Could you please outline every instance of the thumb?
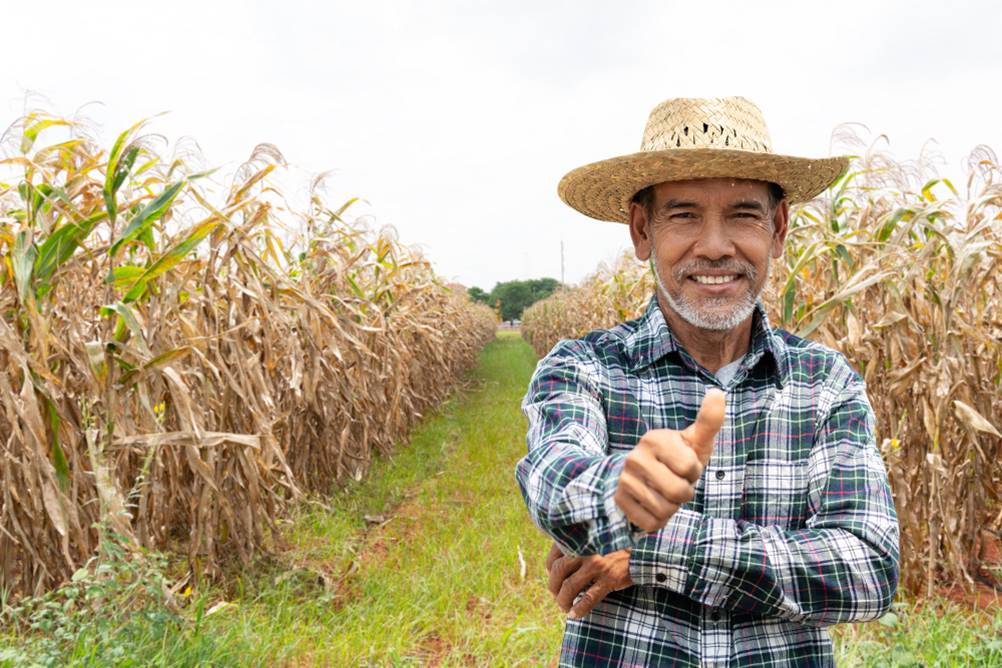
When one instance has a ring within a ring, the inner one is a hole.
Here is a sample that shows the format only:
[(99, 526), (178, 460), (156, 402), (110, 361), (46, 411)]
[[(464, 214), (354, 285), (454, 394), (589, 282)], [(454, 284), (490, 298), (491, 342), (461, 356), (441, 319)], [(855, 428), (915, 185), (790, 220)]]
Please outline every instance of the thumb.
[(725, 395), (723, 391), (715, 388), (707, 390), (694, 423), (681, 432), (684, 439), (697, 454), (702, 465), (706, 466), (712, 454), (715, 437), (723, 425), (725, 414)]

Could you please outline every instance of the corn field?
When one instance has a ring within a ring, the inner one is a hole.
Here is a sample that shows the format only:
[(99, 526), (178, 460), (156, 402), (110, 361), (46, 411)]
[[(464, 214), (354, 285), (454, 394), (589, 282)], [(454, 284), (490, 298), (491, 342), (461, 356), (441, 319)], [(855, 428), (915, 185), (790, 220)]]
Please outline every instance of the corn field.
[[(841, 350), (865, 379), (877, 417), (877, 440), (888, 468), (901, 526), (902, 586), (911, 592), (928, 594), (949, 583), (970, 586), (986, 576), (979, 561), (979, 534), (997, 536), (1002, 524), (1002, 465), (1002, 226), (1002, 169), (992, 150), (981, 146), (971, 153), (965, 182), (955, 183), (936, 174), (931, 164), (898, 162), (846, 133), (839, 137), (858, 153), (847, 176), (820, 198), (794, 210), (784, 258), (775, 265), (763, 298), (772, 324)], [(574, 337), (639, 315), (655, 288), (646, 266), (625, 256), (615, 266), (602, 268), (577, 288), (563, 291), (527, 310), (523, 317), (523, 334), (542, 356), (561, 338)]]
[(400, 244), (390, 230), (373, 231), (343, 218), (347, 206), (328, 207), (317, 179), (301, 211), (289, 205), (274, 180), (285, 161), (275, 147), (261, 144), (226, 183), (197, 168), (198, 157), (183, 143), (171, 149), (137, 123), (104, 151), (82, 125), (42, 113), (30, 113), (4, 135), (3, 182), (0, 186), (0, 449), (0, 560), (3, 590), (14, 596), (39, 593), (65, 580), (99, 551), (109, 531), (136, 548), (170, 549), (186, 554), (194, 575), (216, 574), (229, 554), (247, 562), (276, 540), (275, 520), (290, 501), (364, 475), (374, 452), (388, 452), (427, 410), (445, 397), (495, 330), (492, 311), (444, 288), (422, 256)]

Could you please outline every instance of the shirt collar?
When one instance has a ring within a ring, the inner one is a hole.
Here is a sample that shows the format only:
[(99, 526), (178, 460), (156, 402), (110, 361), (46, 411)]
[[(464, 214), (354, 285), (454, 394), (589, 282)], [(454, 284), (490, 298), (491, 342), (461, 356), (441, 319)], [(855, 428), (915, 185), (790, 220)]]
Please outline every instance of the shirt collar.
[[(655, 295), (651, 297), (645, 312), (638, 320), (635, 329), (624, 339), (625, 349), (630, 369), (636, 371), (653, 363), (673, 352), (686, 352), (678, 341), (665, 319)], [(781, 388), (786, 383), (788, 371), (785, 358), (785, 345), (782, 338), (771, 328), (764, 308), (760, 301), (756, 303), (753, 315), (751, 344), (743, 362), (746, 366), (751, 367), (758, 363), (762, 357), (767, 356), (772, 359), (772, 372)]]

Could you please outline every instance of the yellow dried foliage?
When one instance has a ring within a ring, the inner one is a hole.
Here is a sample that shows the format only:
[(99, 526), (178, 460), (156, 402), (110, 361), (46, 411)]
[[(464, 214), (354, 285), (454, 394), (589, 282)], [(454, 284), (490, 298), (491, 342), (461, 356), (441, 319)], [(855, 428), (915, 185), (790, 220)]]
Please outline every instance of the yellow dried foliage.
[[(292, 209), (271, 180), (284, 161), (276, 148), (262, 144), (225, 185), (194, 169), (191, 151), (160, 152), (139, 123), (121, 136), (109, 152), (98, 147), (79, 126), (42, 114), (29, 115), (7, 132), (6, 182), (0, 186), (0, 537), (1, 586), (16, 595), (43, 591), (65, 580), (101, 548), (96, 522), (135, 545), (184, 551), (195, 575), (215, 573), (228, 554), (246, 562), (267, 545), (284, 505), (305, 491), (329, 492), (340, 482), (364, 475), (374, 452), (388, 452), (427, 410), (446, 396), (495, 330), (492, 311), (442, 286), (420, 254), (400, 244), (391, 230), (373, 231), (343, 219), (344, 210), (326, 206), (317, 181), (303, 210)], [(61, 140), (41, 145), (37, 137), (52, 127), (65, 133)]]
[[(967, 181), (960, 190), (924, 162), (898, 163), (875, 149), (862, 148), (847, 177), (819, 199), (796, 210), (783, 261), (777, 263), (763, 298), (773, 324), (841, 350), (865, 378), (878, 421), (878, 441), (890, 474), (902, 531), (902, 585), (912, 592), (930, 592), (945, 583), (974, 584), (978, 577), (977, 536), (982, 528), (999, 531), (1002, 430), (1002, 170), (993, 152), (981, 146), (970, 155)], [(522, 332), (541, 356), (558, 341), (638, 315), (654, 290), (647, 267), (625, 256), (615, 267), (600, 270), (578, 288), (561, 292), (525, 311)]]

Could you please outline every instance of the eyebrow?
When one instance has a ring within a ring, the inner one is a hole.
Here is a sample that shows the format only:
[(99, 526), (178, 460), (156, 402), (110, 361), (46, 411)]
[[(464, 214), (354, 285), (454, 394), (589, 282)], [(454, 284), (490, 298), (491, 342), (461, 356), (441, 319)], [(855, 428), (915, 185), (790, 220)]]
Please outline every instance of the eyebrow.
[(732, 209), (747, 210), (753, 210), (758, 212), (765, 213), (766, 209), (760, 202), (753, 200), (745, 200), (734, 203), (731, 207)]
[(695, 202), (675, 199), (668, 199), (661, 208), (664, 210), (687, 208), (693, 209), (698, 208), (697, 204)]

